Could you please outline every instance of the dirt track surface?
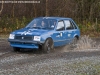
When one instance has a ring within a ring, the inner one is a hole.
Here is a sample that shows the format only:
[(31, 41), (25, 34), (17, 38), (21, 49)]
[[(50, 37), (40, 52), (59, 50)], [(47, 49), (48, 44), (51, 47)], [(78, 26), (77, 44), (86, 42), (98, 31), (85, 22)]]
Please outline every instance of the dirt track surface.
[[(7, 41), (8, 40), (2, 39), (4, 40), (0, 39), (0, 75), (11, 75), (9, 74), (14, 75), (63, 75), (61, 74), (66, 75), (73, 75), (71, 74), (77, 75), (77, 73), (78, 71), (81, 72), (81, 71), (77, 70), (73, 71), (75, 67), (71, 66), (71, 64), (75, 64), (76, 62), (76, 65), (80, 63), (81, 61), (82, 63), (88, 61), (89, 68), (91, 66), (89, 62), (91, 61), (92, 66), (93, 65), (97, 65), (98, 63), (100, 64), (100, 52), (99, 48), (98, 50), (93, 49), (95, 50), (80, 51), (70, 50), (70, 48), (68, 47), (62, 48), (64, 47), (55, 48), (55, 51), (48, 54), (45, 54), (41, 52), (37, 51), (33, 52), (34, 51), (28, 51), (14, 52), (13, 49), (12, 49)], [(87, 71), (84, 70), (83, 72), (87, 73), (88, 69), (86, 68)], [(91, 72), (92, 72), (92, 70), (88, 70)], [(96, 41), (98, 41), (98, 40), (97, 38)], [(98, 44), (100, 42), (96, 43)], [(94, 62), (95, 59), (95, 64)], [(87, 66), (82, 66), (85, 67)], [(98, 66), (100, 67), (100, 65)], [(66, 66), (68, 67), (65, 67)]]

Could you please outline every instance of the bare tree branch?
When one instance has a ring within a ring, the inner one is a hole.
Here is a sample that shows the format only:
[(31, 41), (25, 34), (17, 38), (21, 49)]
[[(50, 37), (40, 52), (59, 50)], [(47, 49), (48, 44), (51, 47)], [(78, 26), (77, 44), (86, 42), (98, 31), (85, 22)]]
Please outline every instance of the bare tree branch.
[(46, 0), (46, 16), (49, 16), (48, 9), (48, 0)]
[(3, 0), (2, 1), (1, 10), (0, 11), (0, 15), (1, 15), (3, 8)]

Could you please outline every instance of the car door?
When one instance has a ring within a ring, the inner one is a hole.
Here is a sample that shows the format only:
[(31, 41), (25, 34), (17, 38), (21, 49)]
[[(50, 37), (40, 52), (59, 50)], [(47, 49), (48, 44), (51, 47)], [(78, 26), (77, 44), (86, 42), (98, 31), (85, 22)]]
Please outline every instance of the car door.
[(60, 22), (59, 20), (55, 29), (54, 38), (55, 36), (54, 41), (54, 45), (57, 46), (61, 46), (65, 44), (65, 28), (64, 21), (62, 19)]
[(66, 43), (68, 43), (72, 42), (73, 39), (75, 34), (75, 27), (73, 26), (72, 21), (68, 20), (64, 20), (66, 32), (65, 33), (66, 39)]

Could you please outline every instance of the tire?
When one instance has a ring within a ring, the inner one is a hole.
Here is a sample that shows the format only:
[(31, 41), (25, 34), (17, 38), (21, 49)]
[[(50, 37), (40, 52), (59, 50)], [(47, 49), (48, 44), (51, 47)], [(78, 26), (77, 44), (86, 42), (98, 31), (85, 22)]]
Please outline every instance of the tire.
[(73, 41), (72, 39), (72, 46), (76, 46), (77, 42), (78, 42), (78, 38), (77, 37), (74, 37)]
[(13, 48), (14, 53), (15, 52), (19, 52), (20, 50), (20, 48), (14, 47)]
[(74, 37), (73, 42), (74, 45), (77, 44), (78, 38), (76, 37)]
[(46, 53), (50, 53), (54, 48), (54, 44), (52, 39), (50, 38), (48, 38), (45, 42), (42, 47), (43, 52)]

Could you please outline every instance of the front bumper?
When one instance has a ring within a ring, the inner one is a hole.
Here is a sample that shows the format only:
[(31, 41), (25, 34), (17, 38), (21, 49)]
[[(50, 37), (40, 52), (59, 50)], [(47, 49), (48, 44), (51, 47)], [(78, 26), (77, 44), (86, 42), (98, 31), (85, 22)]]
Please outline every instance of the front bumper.
[(38, 46), (43, 44), (43, 42), (39, 41), (41, 42), (35, 41), (29, 41), (21, 40), (17, 40), (13, 39), (12, 41), (12, 39), (8, 39), (8, 42), (10, 42), (10, 45), (13, 47), (26, 48), (33, 48), (31, 49), (35, 48), (36, 49), (40, 47)]

